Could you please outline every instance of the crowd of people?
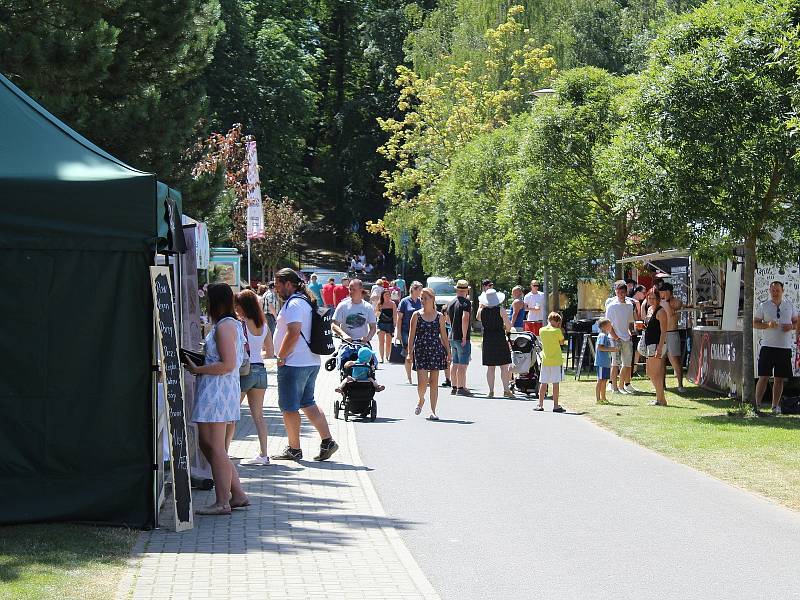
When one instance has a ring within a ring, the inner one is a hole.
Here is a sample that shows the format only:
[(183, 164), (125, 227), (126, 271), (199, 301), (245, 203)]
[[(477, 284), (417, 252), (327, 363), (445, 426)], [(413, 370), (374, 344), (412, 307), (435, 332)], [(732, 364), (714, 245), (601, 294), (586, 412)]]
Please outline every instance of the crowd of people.
[[(428, 420), (437, 421), (440, 387), (450, 388), (450, 395), (473, 396), (467, 381), (467, 367), (472, 359), (471, 323), (480, 322), (482, 359), (490, 399), (498, 391), (504, 397), (514, 397), (510, 333), (533, 333), (539, 346), (537, 411), (543, 411), (545, 397), (552, 396), (554, 413), (566, 412), (559, 400), (559, 385), (564, 378), (563, 347), (566, 342), (562, 315), (555, 310), (546, 314), (547, 301), (538, 281), (532, 279), (528, 293), (520, 286), (513, 287), (508, 309), (504, 308), (505, 296), (490, 280), (482, 281), (475, 308), (469, 281), (457, 280), (453, 300), (439, 308), (433, 290), (414, 280), (407, 286), (403, 278), (379, 278), (368, 290), (358, 277), (343, 276), (338, 285), (332, 277), (325, 284), (313, 273), (307, 281), (293, 269), (281, 269), (272, 282), (234, 294), (227, 284), (208, 285), (208, 313), (212, 326), (205, 340), (205, 362), (200, 365), (185, 357), (186, 369), (199, 377), (192, 419), (199, 424), (200, 448), (211, 465), (216, 485), (216, 503), (198, 510), (199, 514), (226, 514), (249, 503), (228, 452), (243, 401), (246, 397), (258, 436), (260, 452), (246, 463), (265, 466), (276, 460), (301, 460), (300, 431), (302, 413), (320, 435), (320, 450), (315, 460), (326, 460), (338, 450), (324, 413), (315, 403), (315, 385), (322, 358), (311, 349), (313, 312), (321, 306), (332, 311), (332, 332), (344, 342), (362, 344), (357, 356), (342, 366), (352, 370), (339, 389), (352, 380), (371, 380), (377, 392), (384, 389), (374, 378), (370, 362), (388, 363), (397, 352), (403, 359), (407, 383), (416, 385), (417, 397), (413, 412), (419, 416), (428, 404)], [(648, 289), (618, 280), (597, 325), (595, 364), (597, 371), (596, 401), (607, 404), (607, 394), (639, 394), (631, 383), (633, 368), (642, 357), (655, 391), (654, 405), (665, 405), (666, 360), (672, 361), (678, 381), (678, 392), (682, 391), (682, 345), (677, 326), (681, 304), (669, 283)], [(798, 322), (794, 308), (781, 303), (782, 290), (777, 283), (772, 285), (773, 304), (761, 308), (756, 326), (773, 332), (775, 349), (763, 348), (763, 370), (782, 377), (786, 368), (783, 336)], [(282, 454), (267, 455), (267, 429), (262, 410), (268, 382), (264, 359), (276, 359), (278, 401), (289, 441)], [(762, 378), (758, 386), (763, 396)]]

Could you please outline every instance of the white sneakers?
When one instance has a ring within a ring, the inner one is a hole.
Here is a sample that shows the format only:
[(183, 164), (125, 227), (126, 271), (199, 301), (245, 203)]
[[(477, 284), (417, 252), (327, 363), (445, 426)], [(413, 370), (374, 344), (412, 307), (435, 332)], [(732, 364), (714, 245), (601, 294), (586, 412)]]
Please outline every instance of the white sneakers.
[(251, 459), (247, 459), (242, 461), (243, 464), (248, 465), (256, 465), (267, 466), (271, 464), (269, 456), (257, 455)]
[(634, 388), (629, 382), (628, 384), (624, 386), (624, 392), (628, 394), (636, 394), (641, 393), (639, 389)]
[(778, 406), (774, 406), (772, 409), (773, 414), (778, 415), (782, 414), (782, 412), (779, 404)]

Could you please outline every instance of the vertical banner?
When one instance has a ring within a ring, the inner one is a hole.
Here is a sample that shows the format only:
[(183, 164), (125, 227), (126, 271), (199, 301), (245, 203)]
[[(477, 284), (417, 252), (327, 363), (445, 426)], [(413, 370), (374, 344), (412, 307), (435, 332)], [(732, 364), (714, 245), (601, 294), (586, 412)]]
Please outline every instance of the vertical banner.
[(178, 348), (178, 336), (173, 305), (173, 296), (168, 267), (150, 267), (151, 282), (160, 351), (160, 373), (166, 395), (170, 444), (170, 458), (173, 491), (172, 495), (176, 532), (193, 528), (193, 517), (187, 437), (184, 408), (183, 377)]
[(250, 239), (264, 237), (264, 229), (263, 210), (261, 196), (256, 143), (255, 141), (248, 141), (246, 146), (248, 166), (247, 171), (248, 193), (247, 224), (247, 238)]
[[(200, 233), (196, 225), (183, 225), (183, 231), (188, 251), (180, 256), (182, 277), (181, 282), (181, 297), (182, 307), (181, 338), (180, 347), (197, 352), (202, 352), (201, 345), (202, 338), (198, 289), (197, 268), (195, 252), (197, 238)], [(188, 453), (192, 476), (196, 478), (207, 479), (213, 479), (209, 464), (199, 449), (197, 424), (191, 422), (187, 422)], [(186, 415), (191, 415), (194, 407), (196, 378), (184, 370), (183, 375), (185, 409)]]

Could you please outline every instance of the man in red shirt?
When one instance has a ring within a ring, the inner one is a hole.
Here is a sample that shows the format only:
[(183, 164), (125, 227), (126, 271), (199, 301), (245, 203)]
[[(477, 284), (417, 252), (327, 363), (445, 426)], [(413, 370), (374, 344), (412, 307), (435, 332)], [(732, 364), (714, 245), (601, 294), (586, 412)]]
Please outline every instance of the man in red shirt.
[(334, 293), (335, 287), (334, 278), (330, 277), (327, 283), (323, 285), (321, 291), (323, 300), (325, 307), (335, 307)]
[(334, 305), (337, 306), (341, 301), (349, 296), (349, 284), (350, 280), (349, 277), (343, 277), (340, 285), (334, 287)]

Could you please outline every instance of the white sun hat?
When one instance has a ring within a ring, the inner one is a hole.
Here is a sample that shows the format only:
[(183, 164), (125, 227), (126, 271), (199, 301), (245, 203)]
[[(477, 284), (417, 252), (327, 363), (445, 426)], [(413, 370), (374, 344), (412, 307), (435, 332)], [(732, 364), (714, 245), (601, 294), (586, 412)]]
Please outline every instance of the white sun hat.
[(497, 291), (493, 288), (489, 288), (478, 297), (479, 303), (485, 306), (490, 307), (498, 306), (500, 304), (505, 300), (505, 294)]

